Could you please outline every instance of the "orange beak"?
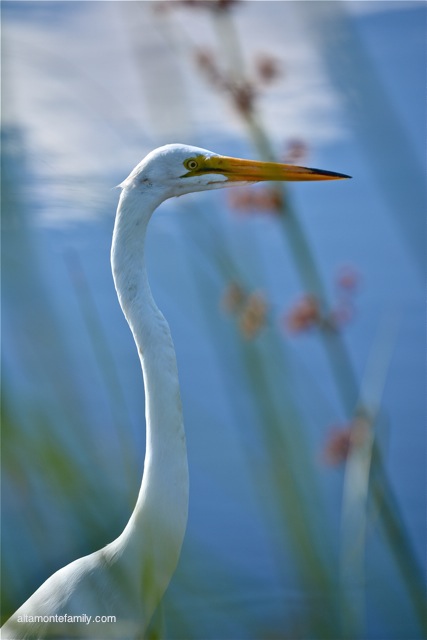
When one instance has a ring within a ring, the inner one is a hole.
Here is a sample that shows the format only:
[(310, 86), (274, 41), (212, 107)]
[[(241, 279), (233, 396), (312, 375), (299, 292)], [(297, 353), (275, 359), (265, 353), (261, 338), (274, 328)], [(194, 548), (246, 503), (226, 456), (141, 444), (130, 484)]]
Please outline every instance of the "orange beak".
[(255, 161), (224, 156), (211, 156), (204, 159), (203, 164), (199, 171), (201, 173), (219, 173), (225, 176), (229, 181), (246, 182), (271, 181), (312, 181), (346, 179), (351, 177), (344, 174), (322, 170), (272, 162)]

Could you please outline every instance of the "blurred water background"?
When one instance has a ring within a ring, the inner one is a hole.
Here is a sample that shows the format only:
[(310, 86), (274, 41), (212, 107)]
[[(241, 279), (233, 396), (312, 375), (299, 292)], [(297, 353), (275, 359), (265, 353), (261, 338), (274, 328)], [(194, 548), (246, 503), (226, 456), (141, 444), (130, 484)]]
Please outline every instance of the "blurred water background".
[(267, 187), (200, 194), (166, 202), (151, 220), (147, 256), (154, 296), (170, 323), (177, 352), (187, 435), (191, 485), (189, 526), (180, 563), (164, 601), (164, 634), (170, 639), (347, 638), (414, 640), (425, 637), (426, 539), (425, 288), (425, 4), (420, 2), (237, 2), (217, 0), (210, 2), (2, 2), (2, 617), (7, 618), (55, 569), (105, 544), (121, 532), (137, 497), (144, 456), (144, 398), (139, 364), (132, 337), (119, 308), (110, 274), (109, 251), (119, 183), (151, 148), (170, 142), (194, 144), (228, 155), (276, 158), (350, 174), (352, 181), (290, 185), (285, 191)]

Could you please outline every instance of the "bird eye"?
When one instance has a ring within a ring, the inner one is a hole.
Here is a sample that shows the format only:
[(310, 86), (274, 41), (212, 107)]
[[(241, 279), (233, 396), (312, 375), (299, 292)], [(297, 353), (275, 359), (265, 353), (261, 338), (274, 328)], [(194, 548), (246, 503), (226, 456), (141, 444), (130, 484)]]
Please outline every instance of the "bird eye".
[(198, 162), (194, 159), (190, 159), (186, 161), (185, 162), (184, 164), (186, 168), (192, 171), (198, 168)]

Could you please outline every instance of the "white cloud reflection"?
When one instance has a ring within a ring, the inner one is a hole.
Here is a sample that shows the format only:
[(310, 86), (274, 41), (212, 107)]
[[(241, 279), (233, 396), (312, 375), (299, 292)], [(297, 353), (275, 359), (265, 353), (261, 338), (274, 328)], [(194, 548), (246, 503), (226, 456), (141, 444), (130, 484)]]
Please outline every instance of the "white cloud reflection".
[[(95, 196), (86, 189), (95, 177), (111, 181), (111, 186), (153, 146), (172, 140), (205, 144), (211, 141), (221, 141), (222, 151), (243, 135), (241, 122), (223, 96), (218, 95), (197, 70), (192, 57), (193, 47), (216, 51), (217, 42), (210, 12), (182, 8), (167, 12), (154, 11), (152, 3), (91, 2), (87, 3), (35, 3), (6, 4), (4, 15), (4, 125), (23, 129), (31, 166), (38, 180), (60, 190), (67, 184), (66, 195), (76, 202), (64, 208), (64, 197), (60, 213), (53, 206), (45, 215), (45, 219), (87, 217), (79, 203)], [(267, 52), (281, 60), (283, 75), (267, 89), (261, 101), (264, 122), (282, 149), (285, 139), (302, 137), (314, 145), (339, 138), (343, 133), (338, 101), (293, 2), (274, 2), (268, 3), (251, 2), (239, 7), (236, 23), (248, 69), (255, 55)]]

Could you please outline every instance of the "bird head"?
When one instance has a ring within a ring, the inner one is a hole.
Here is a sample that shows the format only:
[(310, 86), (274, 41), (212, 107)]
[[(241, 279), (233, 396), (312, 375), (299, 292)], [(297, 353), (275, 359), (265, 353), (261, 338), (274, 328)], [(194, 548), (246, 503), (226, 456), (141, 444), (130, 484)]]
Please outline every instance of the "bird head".
[(305, 181), (342, 179), (350, 177), (344, 174), (280, 163), (255, 161), (219, 155), (204, 149), (181, 144), (169, 144), (152, 151), (138, 164), (120, 186), (125, 189), (162, 191), (164, 199), (189, 193), (264, 181)]

